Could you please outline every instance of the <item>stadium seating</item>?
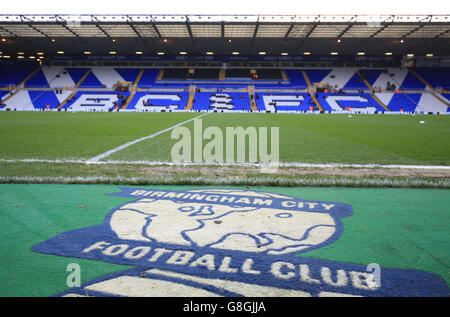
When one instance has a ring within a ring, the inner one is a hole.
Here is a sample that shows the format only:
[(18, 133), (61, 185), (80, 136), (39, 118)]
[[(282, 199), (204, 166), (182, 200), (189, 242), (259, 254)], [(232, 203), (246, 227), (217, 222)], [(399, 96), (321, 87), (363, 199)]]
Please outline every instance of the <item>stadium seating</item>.
[(315, 108), (312, 100), (309, 94), (305, 93), (300, 94), (284, 93), (258, 93), (256, 101), (259, 110), (283, 112), (296, 111), (310, 111), (310, 107)]
[(119, 109), (123, 104), (121, 103), (124, 102), (129, 95), (129, 92), (123, 93), (119, 93), (112, 91), (79, 91), (61, 108), (74, 111), (105, 111), (114, 110), (118, 105)]
[(141, 69), (137, 68), (115, 68), (115, 70), (123, 79), (123, 81), (134, 83), (138, 77), (139, 73), (140, 73)]
[(319, 93), (317, 98), (319, 102), (325, 111), (335, 111), (339, 112), (343, 111), (347, 111), (348, 107), (352, 111), (356, 111), (373, 112), (378, 111), (382, 112), (386, 111), (380, 104), (376, 102), (374, 98), (368, 93), (353, 93), (343, 94), (323, 93)]
[(287, 75), (289, 80), (293, 87), (294, 86), (302, 88), (306, 88), (308, 85), (301, 71), (297, 70), (286, 70), (286, 75)]
[[(118, 82), (122, 82), (125, 81), (124, 79), (114, 68), (110, 67), (93, 67), (91, 68), (92, 72), (92, 76), (96, 76), (95, 77), (100, 83), (103, 87), (108, 88), (113, 88)], [(98, 87), (96, 81), (94, 84), (93, 82), (93, 87)]]
[(8, 100), (4, 102), (6, 106), (5, 109), (14, 110), (33, 110), (35, 109), (33, 105), (32, 100), (30, 96), (29, 91), (25, 90), (19, 90), (19, 91), (11, 96)]
[(140, 80), (138, 84), (138, 87), (144, 88), (149, 87), (151, 87), (155, 82), (160, 70), (158, 69), (145, 69)]
[(219, 76), (219, 69), (196, 69), (192, 77), (189, 78), (197, 79), (216, 80), (218, 80)]
[(344, 85), (343, 89), (346, 90), (363, 90), (368, 88), (364, 81), (362, 80), (366, 80), (371, 86), (379, 76), (381, 72), (381, 70), (375, 69), (374, 70), (370, 69), (369, 70), (363, 69), (365, 70), (359, 70), (359, 75), (355, 71), (355, 73), (348, 82)]
[(161, 92), (136, 92), (126, 109), (130, 110), (149, 111), (154, 111), (170, 109), (173, 110), (184, 110), (187, 104), (187, 101), (189, 96), (189, 92), (169, 92), (165, 93)]
[(0, 88), (8, 87), (6, 86), (11, 85), (17, 85), (20, 83), (35, 70), (40, 66), (36, 63), (21, 63), (17, 64), (7, 63), (0, 63)]
[(415, 94), (405, 94), (401, 93), (399, 94), (391, 92), (392, 93), (386, 92), (388, 93), (376, 93), (376, 96), (392, 111), (399, 112), (402, 108), (404, 112), (414, 112), (416, 109), (421, 96), (422, 95), (417, 93)]
[(425, 67), (414, 69), (414, 71), (420, 76), (429, 84), (434, 88), (444, 88), (450, 91), (450, 67), (439, 67), (441, 68), (433, 67)]
[(250, 111), (251, 109), (249, 97), (248, 93), (240, 92), (219, 92), (215, 93), (209, 92), (201, 92), (195, 94), (195, 98), (192, 107), (193, 110), (207, 111), (216, 110), (225, 110), (246, 111)]
[(48, 82), (42, 70), (40, 70), (37, 72), (26, 81), (25, 86), (27, 88), (46, 88), (50, 87)]
[[(72, 78), (69, 74), (67, 70), (63, 67), (54, 66), (50, 67), (48, 66), (44, 66), (41, 70), (50, 88), (57, 88), (74, 87), (76, 83), (74, 82)], [(27, 81), (27, 85), (29, 84)], [(43, 87), (38, 87), (41, 88)]]
[(235, 69), (231, 68), (233, 69), (227, 69), (226, 72), (226, 77), (232, 79), (230, 78), (241, 79), (246, 79), (250, 80), (251, 78), (251, 76), (250, 69)]
[[(333, 112), (346, 111), (349, 107), (352, 111), (365, 112), (397, 112), (448, 113), (449, 93), (436, 94), (442, 90), (434, 91), (430, 86), (436, 88), (449, 87), (450, 68), (388, 68), (360, 69), (355, 67), (290, 69), (285, 70), (257, 68), (258, 80), (251, 79), (251, 68), (231, 68), (224, 71), (217, 68), (197, 68), (193, 73), (187, 68), (171, 68), (159, 69), (155, 68), (95, 66), (86, 67), (43, 66), (39, 69), (36, 63), (11, 63), (0, 63), (0, 83), (3, 87), (25, 83), (13, 91), (0, 90), (0, 99), (6, 106), (1, 109), (38, 110), (45, 108), (80, 111), (104, 111), (115, 109), (118, 105), (121, 110), (136, 111), (188, 110), (189, 88), (193, 84), (197, 90), (192, 105), (192, 111), (220, 111), (224, 110), (243, 111), (251, 111), (249, 95), (247, 90), (251, 84), (256, 88), (255, 101), (258, 111), (298, 112), (323, 110)], [(325, 85), (316, 95), (319, 105), (316, 105), (307, 91), (309, 82), (313, 85), (320, 83)], [(129, 92), (121, 92), (121, 98), (117, 97), (116, 84), (120, 82), (131, 83)]]
[(30, 98), (35, 109), (46, 109), (47, 105), (52, 109), (58, 107), (60, 103), (54, 91), (40, 91), (32, 90), (34, 91), (29, 91)]
[(405, 90), (421, 90), (425, 89), (425, 84), (416, 77), (413, 73), (409, 72), (408, 73), (405, 78), (400, 87), (400, 89)]
[(257, 69), (255, 70), (259, 80), (283, 80), (281, 73), (282, 72), (278, 69)]
[(1, 101), (8, 96), (9, 92), (10, 91), (4, 90), (0, 90), (0, 101)]
[(163, 78), (165, 80), (184, 80), (188, 78), (188, 69), (182, 68), (183, 69), (177, 68), (173, 68), (175, 69), (164, 69), (164, 73)]

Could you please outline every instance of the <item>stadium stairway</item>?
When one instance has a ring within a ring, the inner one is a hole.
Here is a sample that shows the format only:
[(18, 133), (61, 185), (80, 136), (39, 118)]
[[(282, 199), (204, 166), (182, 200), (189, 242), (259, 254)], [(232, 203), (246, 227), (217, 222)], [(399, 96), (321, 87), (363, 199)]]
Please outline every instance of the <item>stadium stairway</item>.
[(188, 101), (186, 107), (187, 110), (191, 110), (195, 97), (196, 90), (196, 86), (194, 85), (190, 85), (189, 88), (189, 96)]
[(138, 75), (133, 83), (133, 87), (134, 86), (130, 92), (130, 94), (126, 100), (124, 104), (121, 108), (122, 109), (126, 109), (133, 98), (135, 96), (136, 92), (136, 87), (137, 87), (142, 76), (144, 72), (144, 70), (140, 70), (140, 71)]
[(75, 85), (72, 93), (57, 107), (57, 109), (61, 109), (68, 101), (69, 100), (76, 94), (76, 89), (80, 86), (87, 76), (91, 73), (91, 69), (88, 69), (84, 75), (81, 78)]
[(225, 69), (221, 69), (219, 72), (219, 80), (226, 80), (226, 71)]
[(439, 101), (445, 105), (446, 105), (447, 108), (450, 107), (450, 104), (442, 98), (435, 92), (435, 88), (429, 83), (421, 76), (415, 71), (412, 69), (410, 69), (410, 72), (416, 76), (420, 81), (424, 83), (426, 87), (427, 87), (433, 92), (433, 96)]
[[(39, 67), (36, 69), (31, 73), (17, 85), (15, 86), (21, 88), (25, 86), (26, 82), (37, 73), (41, 70), (41, 67)], [(1, 102), (6, 104), (6, 102), (19, 92), (20, 92), (20, 89), (19, 89), (10, 94), (9, 96), (2, 100), (3, 101)]]
[(156, 78), (156, 80), (162, 80), (164, 77), (165, 70), (163, 69), (161, 69), (158, 74)]
[(371, 92), (371, 94), (373, 98), (380, 106), (388, 111), (390, 111), (390, 109), (373, 93), (374, 89), (371, 85), (361, 74), (359, 70), (356, 73), (361, 79), (367, 87)]
[(321, 111), (325, 111), (324, 110), (322, 106), (319, 102), (312, 90), (313, 87), (309, 78), (306, 72), (307, 71), (302, 71), (302, 74), (308, 86), (309, 93), (313, 101), (317, 108), (318, 109)]
[(252, 86), (248, 86), (248, 91), (250, 103), (252, 111), (257, 111), (258, 109), (257, 105), (255, 101), (255, 87), (251, 85)]
[(416, 109), (416, 111), (418, 111), (426, 113), (432, 112), (433, 113), (445, 113), (447, 112), (448, 104), (447, 104), (442, 100), (438, 98), (434, 94), (430, 93), (422, 93)]
[(98, 66), (94, 66), (96, 67), (91, 67), (91, 69), (92, 73), (105, 88), (113, 88), (113, 86), (118, 82), (122, 82), (126, 80), (113, 68), (111, 67)]

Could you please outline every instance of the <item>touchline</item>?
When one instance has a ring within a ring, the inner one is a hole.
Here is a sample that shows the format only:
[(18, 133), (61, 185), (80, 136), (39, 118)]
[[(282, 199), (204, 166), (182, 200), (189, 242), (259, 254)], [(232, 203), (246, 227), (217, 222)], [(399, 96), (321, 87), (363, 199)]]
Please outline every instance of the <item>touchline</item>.
[[(201, 119), (195, 119), (193, 133), (189, 128), (180, 126), (172, 130), (171, 138), (178, 141), (172, 146), (171, 155), (173, 162), (205, 162), (230, 163), (235, 162), (266, 163), (272, 166), (278, 166), (279, 160), (279, 127), (249, 127), (245, 128), (241, 127), (226, 127), (225, 132), (220, 128), (216, 126), (209, 126), (203, 129), (203, 123)], [(269, 131), (270, 133), (270, 143), (269, 140)], [(246, 150), (246, 143), (248, 147)]]

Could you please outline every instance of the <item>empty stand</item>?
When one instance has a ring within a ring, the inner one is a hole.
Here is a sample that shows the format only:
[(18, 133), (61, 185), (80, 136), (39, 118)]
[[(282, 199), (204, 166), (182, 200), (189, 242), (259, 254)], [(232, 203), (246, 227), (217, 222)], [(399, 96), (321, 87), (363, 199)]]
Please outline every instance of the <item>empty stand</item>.
[(259, 98), (261, 98), (262, 102), (259, 102), (260, 106), (260, 110), (264, 109), (271, 112), (277, 111), (278, 112), (293, 112), (297, 111), (302, 112), (310, 111), (312, 106), (314, 109), (314, 104), (309, 94), (305, 93), (301, 94), (295, 94), (283, 93), (269, 94), (259, 94)]
[(14, 85), (18, 86), (31, 74), (36, 71), (40, 68), (38, 63), (21, 63), (17, 64), (11, 63), (0, 63), (0, 88), (6, 87), (10, 85)]
[[(366, 112), (398, 112), (449, 113), (449, 96), (444, 89), (434, 90), (448, 86), (450, 68), (390, 68), (360, 69), (351, 67), (343, 68), (314, 68), (281, 70), (275, 69), (255, 68), (258, 79), (254, 81), (251, 77), (253, 70), (249, 68), (197, 68), (192, 71), (188, 68), (168, 68), (164, 69), (132, 67), (126, 68), (104, 66), (82, 67), (45, 66), (41, 68), (35, 63), (1, 63), (0, 83), (5, 87), (18, 87), (12, 91), (0, 90), (0, 100), (5, 106), (1, 109), (36, 110), (46, 108), (71, 109), (77, 111), (104, 111), (114, 109), (118, 106), (123, 110), (137, 111), (184, 110), (218, 111), (222, 110), (245, 111), (308, 111), (313, 110), (338, 112), (348, 110)], [(121, 95), (114, 91), (118, 82), (130, 82), (129, 91)], [(315, 93), (318, 87), (332, 88), (327, 91)]]
[(189, 94), (190, 93), (184, 92), (169, 92), (165, 93), (161, 92), (136, 92), (126, 108), (128, 110), (150, 111), (169, 110), (183, 110), (186, 106)]
[(344, 90), (361, 90), (368, 89), (366, 82), (371, 86), (372, 86), (381, 73), (381, 70), (371, 70), (363, 69), (365, 70), (360, 70), (356, 72), (355, 73), (351, 78), (343, 87)]
[(153, 86), (159, 73), (159, 69), (145, 69), (141, 76), (140, 81), (139, 79), (138, 87), (144, 88)]
[(443, 88), (450, 91), (450, 67), (424, 67), (420, 68), (411, 69), (413, 73), (414, 72), (422, 79), (432, 87), (435, 88)]
[[(92, 70), (92, 74), (100, 83), (102, 87), (108, 88), (112, 88), (119, 82), (124, 82), (125, 80), (114, 68), (110, 67), (92, 67), (91, 70)], [(98, 87), (96, 82), (93, 86), (94, 87)]]
[(278, 69), (256, 69), (256, 73), (258, 77), (258, 80), (279, 80), (279, 81), (283, 80), (283, 78), (280, 70)]
[(351, 110), (352, 111), (373, 112), (378, 111), (382, 112), (386, 110), (380, 106), (380, 104), (375, 101), (369, 93), (347, 94), (318, 93), (318, 99), (325, 111), (334, 111), (339, 112)]
[(194, 75), (189, 78), (203, 80), (218, 80), (219, 78), (219, 73), (220, 69), (195, 69)]
[(307, 88), (308, 86), (308, 84), (305, 78), (300, 70), (293, 70), (289, 69), (291, 70), (286, 70), (286, 73), (291, 84), (294, 86), (302, 88)]
[(248, 93), (242, 92), (225, 92), (221, 93), (203, 92), (197, 92), (195, 95), (195, 99), (193, 103), (192, 108), (194, 110), (208, 111), (209, 110), (226, 110), (247, 111), (251, 111), (251, 106), (249, 97)]
[(172, 80), (176, 79), (179, 80), (183, 80), (188, 78), (188, 69), (180, 68), (181, 69), (175, 68), (171, 68), (173, 69), (164, 69), (164, 74), (162, 79), (165, 80)]

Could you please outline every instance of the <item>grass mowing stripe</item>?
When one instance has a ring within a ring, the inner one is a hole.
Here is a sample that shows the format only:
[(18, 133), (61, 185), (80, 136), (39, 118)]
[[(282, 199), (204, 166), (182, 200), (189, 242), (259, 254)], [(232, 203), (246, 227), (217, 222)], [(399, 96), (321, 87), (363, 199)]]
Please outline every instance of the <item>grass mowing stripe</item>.
[[(220, 113), (213, 113), (202, 120), (203, 129), (210, 127), (218, 127), (222, 132), (223, 137), (226, 137), (226, 127), (251, 127), (260, 128), (279, 127), (279, 157), (281, 162), (324, 163), (398, 165), (437, 165), (450, 166), (450, 149), (448, 142), (450, 135), (450, 127), (448, 123), (448, 116), (399, 116), (355, 115), (350, 118), (344, 115), (331, 114), (311, 116), (307, 115)], [(171, 161), (170, 148), (178, 141), (170, 139), (170, 135), (164, 134), (132, 146), (111, 155), (107, 160), (124, 161)], [(246, 157), (248, 157), (248, 147), (249, 143), (247, 138), (245, 145)], [(190, 130), (192, 135), (194, 123), (185, 125)], [(212, 141), (208, 139), (203, 139), (203, 146)], [(419, 124), (420, 120), (425, 120), (427, 124)], [(222, 151), (223, 161), (225, 161), (225, 151)], [(235, 154), (237, 144), (235, 141)]]
[(192, 118), (165, 129), (144, 137), (139, 138), (121, 145), (115, 148), (105, 152), (92, 158), (86, 161), (89, 163), (94, 163), (104, 158), (109, 156), (114, 153), (119, 151), (132, 145), (137, 143), (154, 137), (164, 133), (184, 124), (188, 123), (196, 119), (198, 119), (210, 113), (208, 112), (200, 115), (194, 118)]
[(9, 159), (21, 158), (58, 159), (64, 159), (85, 160), (125, 143), (161, 130), (188, 119), (198, 116), (198, 113), (133, 113), (107, 112), (82, 112), (78, 113), (64, 112), (0, 112), (0, 158)]

